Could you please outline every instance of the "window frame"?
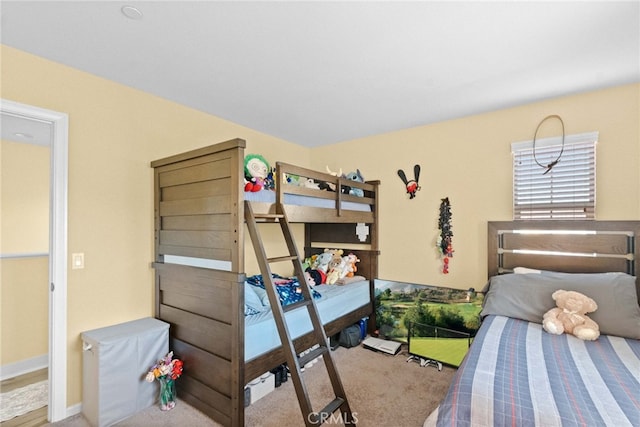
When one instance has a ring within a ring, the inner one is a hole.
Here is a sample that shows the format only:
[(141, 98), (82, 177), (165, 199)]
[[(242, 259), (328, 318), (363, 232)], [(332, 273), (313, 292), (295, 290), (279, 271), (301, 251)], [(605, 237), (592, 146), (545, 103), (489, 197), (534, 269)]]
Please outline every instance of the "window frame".
[[(597, 131), (564, 136), (564, 149), (562, 143), (563, 137), (553, 137), (535, 140), (536, 153), (534, 159), (533, 140), (511, 143), (513, 182), (513, 220), (596, 220), (596, 154), (599, 134)], [(562, 149), (562, 155), (558, 163), (545, 174), (546, 169), (538, 164), (547, 165), (557, 159)]]

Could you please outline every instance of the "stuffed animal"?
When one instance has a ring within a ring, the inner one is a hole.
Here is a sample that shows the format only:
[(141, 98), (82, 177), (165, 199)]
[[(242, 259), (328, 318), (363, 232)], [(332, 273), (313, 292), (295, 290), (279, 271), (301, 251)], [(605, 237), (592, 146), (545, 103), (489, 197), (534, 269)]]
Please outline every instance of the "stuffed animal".
[(305, 271), (305, 276), (308, 282), (312, 287), (318, 285), (326, 283), (326, 279), (327, 275), (322, 270), (316, 269), (307, 268)]
[(343, 250), (341, 249), (326, 249), (325, 248), (324, 253), (329, 253), (332, 257), (330, 262), (332, 261), (335, 263), (340, 263), (340, 258), (341, 258), (343, 254)]
[(318, 254), (313, 265), (311, 267), (312, 269), (321, 270), (326, 274), (329, 268), (329, 264), (333, 258), (333, 254), (327, 249), (322, 253)]
[(244, 188), (244, 192), (256, 192), (262, 190), (265, 181), (270, 171), (270, 167), (267, 161), (261, 155), (255, 154), (249, 154), (245, 156), (244, 163), (245, 180), (247, 181)]
[[(350, 173), (346, 175), (346, 179), (353, 181), (358, 182), (364, 183), (364, 179), (359, 169), (355, 169), (357, 170), (354, 172), (350, 172)], [(358, 188), (349, 187), (349, 189), (348, 194), (353, 195), (358, 197), (362, 197), (364, 196), (364, 192), (362, 189)]]
[(314, 254), (309, 257), (305, 258), (305, 259), (302, 264), (302, 267), (304, 271), (311, 268), (315, 268), (316, 263), (317, 255)]
[[(336, 185), (332, 183), (327, 182), (323, 182), (319, 185), (321, 189), (330, 191), (335, 192), (336, 190)], [(339, 171), (340, 172), (334, 172), (330, 170), (328, 166), (326, 166), (327, 173), (335, 177), (342, 177), (344, 176), (341, 167)]]
[(357, 268), (356, 263), (360, 262), (360, 260), (355, 254), (351, 253), (350, 252), (347, 256), (343, 257), (347, 266), (346, 270), (347, 270), (345, 277), (353, 277), (357, 271)]
[[(335, 255), (329, 265), (329, 269), (327, 274), (326, 283), (329, 284), (335, 284), (339, 280), (345, 277), (348, 272), (346, 260), (342, 257), (338, 255)], [(342, 249), (338, 252), (342, 253)]]
[(305, 178), (307, 179), (303, 179), (301, 186), (306, 188), (319, 189), (320, 189), (320, 185), (311, 178)]
[(304, 272), (304, 276), (307, 283), (310, 287), (312, 287), (316, 286), (316, 282), (314, 277), (311, 273), (311, 270), (309, 269)]
[(275, 178), (276, 174), (275, 173), (275, 169), (272, 167), (269, 171), (266, 178), (265, 177), (263, 189), (268, 190), (275, 190)]
[(551, 309), (544, 314), (543, 319), (543, 326), (544, 330), (550, 333), (559, 335), (565, 332), (573, 335), (582, 340), (596, 340), (600, 334), (598, 324), (585, 314), (597, 310), (597, 305), (595, 301), (583, 294), (573, 291), (557, 290), (551, 296), (556, 302), (557, 307)]

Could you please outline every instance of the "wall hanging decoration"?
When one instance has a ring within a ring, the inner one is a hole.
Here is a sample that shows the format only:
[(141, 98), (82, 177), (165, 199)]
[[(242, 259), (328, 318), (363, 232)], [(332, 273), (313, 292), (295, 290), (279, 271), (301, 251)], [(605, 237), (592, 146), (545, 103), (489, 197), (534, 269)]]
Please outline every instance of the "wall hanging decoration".
[(420, 165), (416, 164), (414, 167), (414, 174), (415, 180), (407, 180), (405, 173), (402, 169), (397, 170), (398, 175), (405, 185), (406, 189), (406, 193), (410, 195), (410, 199), (412, 199), (416, 196), (416, 192), (422, 188), (419, 185)]
[[(564, 150), (565, 140), (565, 132), (564, 123), (562, 119), (559, 115), (549, 115), (543, 119), (538, 125), (535, 131), (533, 139), (533, 155), (534, 159), (538, 166), (546, 169), (543, 173), (543, 175), (547, 174), (560, 160)], [(536, 140), (538, 132), (542, 124), (547, 120), (555, 118), (559, 120), (562, 128), (562, 143), (560, 151), (556, 159), (546, 165), (540, 163), (536, 156)]]
[(453, 236), (451, 222), (451, 206), (448, 197), (441, 199), (438, 227), (440, 230), (440, 234), (437, 240), (437, 246), (443, 260), (442, 272), (447, 275), (449, 271), (449, 259), (453, 257), (452, 240)]

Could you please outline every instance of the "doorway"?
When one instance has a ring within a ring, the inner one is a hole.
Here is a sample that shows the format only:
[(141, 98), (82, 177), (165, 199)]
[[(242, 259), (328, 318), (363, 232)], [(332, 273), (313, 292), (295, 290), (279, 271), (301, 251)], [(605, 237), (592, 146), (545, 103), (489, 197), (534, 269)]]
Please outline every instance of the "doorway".
[[(2, 118), (15, 119), (26, 125), (47, 125), (49, 130), (50, 147), (50, 202), (49, 225), (49, 255), (48, 342), (48, 383), (49, 387), (48, 420), (53, 423), (67, 417), (67, 390), (67, 324), (66, 320), (67, 310), (67, 187), (68, 165), (68, 118), (67, 114), (2, 99), (0, 103)], [(2, 127), (3, 139), (6, 128)]]

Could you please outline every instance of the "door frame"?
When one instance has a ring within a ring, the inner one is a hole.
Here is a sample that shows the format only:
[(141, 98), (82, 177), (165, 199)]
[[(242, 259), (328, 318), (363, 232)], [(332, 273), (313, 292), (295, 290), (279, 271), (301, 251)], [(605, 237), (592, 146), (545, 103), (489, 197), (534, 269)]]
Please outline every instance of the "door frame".
[(51, 164), (50, 195), (49, 258), (49, 334), (48, 373), (49, 387), (48, 420), (54, 422), (67, 418), (67, 266), (68, 168), (68, 114), (49, 110), (4, 99), (0, 99), (0, 109), (3, 114), (9, 114), (27, 119), (50, 123), (51, 127), (51, 149), (50, 160)]

